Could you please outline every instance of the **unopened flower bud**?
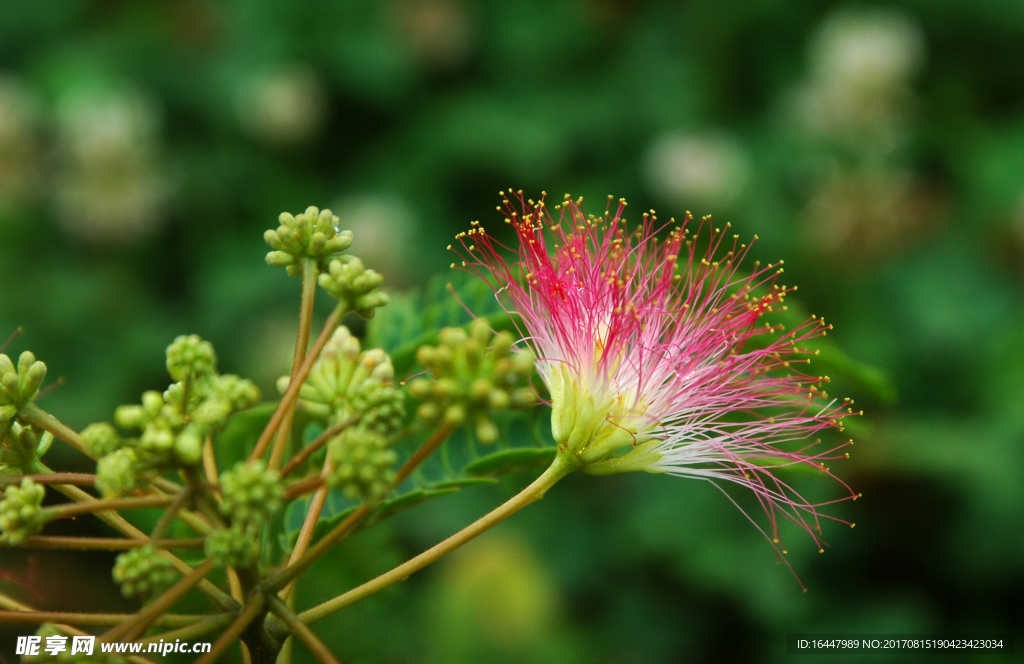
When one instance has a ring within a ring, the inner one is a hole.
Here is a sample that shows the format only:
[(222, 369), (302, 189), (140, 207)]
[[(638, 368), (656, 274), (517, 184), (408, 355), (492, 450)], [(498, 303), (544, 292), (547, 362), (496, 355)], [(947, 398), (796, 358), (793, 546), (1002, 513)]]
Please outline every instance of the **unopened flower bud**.
[(260, 551), (258, 539), (238, 525), (230, 528), (223, 528), (215, 530), (205, 539), (204, 550), (207, 556), (217, 564), (237, 568), (246, 568), (257, 561)]
[(488, 445), (492, 444), (497, 440), (499, 433), (497, 426), (491, 418), (481, 413), (475, 418), (475, 434), (477, 439), (483, 444)]
[(460, 425), (466, 420), (467, 414), (465, 407), (460, 404), (454, 404), (445, 409), (444, 418), (446, 423), (456, 426)]
[(9, 544), (20, 545), (30, 537), (40, 532), (47, 516), (41, 505), (45, 492), (44, 486), (35, 484), (30, 478), (24, 478), (20, 486), (14, 485), (8, 486), (0, 503), (0, 532)]
[(278, 471), (268, 470), (264, 462), (260, 460), (250, 464), (239, 462), (232, 470), (224, 472), (221, 476), (221, 491), (224, 499), (220, 506), (221, 513), (230, 518), (233, 524), (241, 527), (258, 528), (262, 523), (275, 515), (281, 509), (284, 490)]
[(94, 423), (85, 428), (81, 433), (81, 437), (84, 445), (89, 452), (97, 458), (105, 456), (111, 453), (122, 446), (123, 442), (114, 427), (108, 423)]
[(197, 335), (183, 335), (176, 338), (168, 347), (166, 352), (168, 372), (175, 381), (182, 381), (192, 377), (206, 376), (214, 372), (217, 360), (212, 344), (203, 340)]
[(113, 498), (138, 487), (138, 480), (135, 470), (137, 459), (134, 449), (124, 447), (102, 457), (97, 463), (96, 477), (95, 484), (98, 491), (106, 498)]
[(112, 574), (114, 580), (120, 585), (123, 597), (144, 600), (162, 592), (175, 583), (179, 575), (173, 568), (169, 559), (160, 554), (154, 546), (148, 544), (139, 548), (122, 553), (116, 559)]
[(329, 442), (329, 452), (334, 468), (328, 479), (329, 486), (341, 489), (350, 499), (376, 500), (388, 493), (394, 480), (393, 467), (398, 458), (394, 451), (387, 449), (386, 439), (378, 433), (357, 428), (344, 431)]

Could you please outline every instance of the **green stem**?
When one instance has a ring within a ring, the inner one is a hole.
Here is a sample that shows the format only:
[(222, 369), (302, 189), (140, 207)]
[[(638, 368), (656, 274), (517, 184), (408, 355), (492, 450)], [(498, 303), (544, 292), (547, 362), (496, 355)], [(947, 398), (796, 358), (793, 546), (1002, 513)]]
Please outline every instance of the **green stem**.
[[(294, 354), (291, 381), (295, 382), (299, 370), (305, 358), (309, 340), (315, 300), (317, 279), (319, 272), (316, 260), (308, 257), (302, 260), (302, 291), (298, 330)], [(270, 469), (279, 469), (283, 460), (291, 430), (295, 409), (295, 401), (287, 409), (284, 415), (273, 447), (268, 465)]]
[(269, 605), (272, 612), (279, 617), (306, 646), (321, 664), (340, 664), (324, 643), (314, 634), (307, 625), (300, 621), (294, 612), (275, 596), (270, 596)]
[(579, 465), (575, 460), (560, 454), (546, 471), (525, 489), (499, 507), (459, 532), (405, 563), (352, 590), (299, 614), (299, 618), (305, 623), (314, 622), (382, 590), (397, 582), (405, 580), (411, 574), (429, 565), (488, 530), (528, 505), (543, 498), (547, 490)]
[(290, 382), (288, 387), (256, 445), (248, 459), (250, 463), (262, 457), (266, 451), (285, 414), (294, 404), (298, 397), (299, 391), (315, 361), (338, 325), (342, 317), (347, 311), (344, 303), (339, 303), (325, 322), (324, 326), (313, 347)]
[(94, 456), (87, 450), (79, 434), (33, 403), (29, 402), (22, 406), (18, 413), (18, 418), (23, 422), (45, 430), (68, 443), (91, 459), (95, 460)]

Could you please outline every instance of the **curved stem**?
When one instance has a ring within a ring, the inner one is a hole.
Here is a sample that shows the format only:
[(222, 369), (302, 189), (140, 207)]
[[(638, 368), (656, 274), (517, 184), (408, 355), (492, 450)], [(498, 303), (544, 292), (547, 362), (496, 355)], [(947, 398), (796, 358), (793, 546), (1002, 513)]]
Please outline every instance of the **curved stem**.
[[(316, 259), (304, 258), (302, 262), (302, 290), (298, 330), (294, 354), (291, 381), (295, 381), (297, 373), (305, 358), (311, 329), (316, 290), (317, 277), (319, 272)], [(275, 441), (268, 464), (269, 469), (279, 469), (284, 457), (291, 431), (295, 408), (294, 401), (286, 410)]]
[(496, 509), (459, 532), (405, 563), (378, 577), (350, 591), (299, 614), (299, 618), (305, 623), (316, 621), (382, 590), (397, 582), (404, 580), (411, 574), (432, 563), (493, 527), (521, 509), (543, 497), (547, 490), (577, 466), (563, 455), (558, 455), (551, 467), (525, 489)]
[[(312, 539), (318, 521), (329, 492), (329, 486), (322, 484), (317, 490), (312, 499), (295, 545), (288, 560), (289, 565), (298, 561), (306, 551)], [(325, 480), (333, 470), (333, 465), (329, 456), (326, 460), (320, 477), (321, 481)], [(288, 597), (294, 585), (294, 581), (281, 591), (281, 597)]]
[(339, 303), (325, 322), (324, 326), (313, 347), (290, 382), (288, 387), (248, 459), (250, 463), (262, 457), (266, 451), (285, 414), (292, 406), (298, 397), (299, 391), (313, 364), (337, 327), (342, 317), (347, 310), (343, 303)]
[(261, 594), (256, 594), (251, 600), (213, 645), (210, 652), (203, 655), (195, 664), (213, 664), (221, 654), (249, 625), (261, 612), (265, 604), (265, 597)]
[[(203, 616), (201, 620), (189, 625), (156, 635), (139, 639), (138, 642), (145, 642), (158, 641), (162, 639), (168, 641), (176, 639), (189, 640), (222, 629), (231, 623), (236, 617), (232, 614), (221, 614), (213, 616)], [(154, 621), (153, 626), (160, 626), (161, 619)]]
[(300, 621), (294, 612), (289, 609), (278, 597), (273, 596), (269, 597), (269, 605), (272, 612), (279, 617), (306, 646), (321, 664), (340, 664), (324, 643), (314, 634), (307, 625)]

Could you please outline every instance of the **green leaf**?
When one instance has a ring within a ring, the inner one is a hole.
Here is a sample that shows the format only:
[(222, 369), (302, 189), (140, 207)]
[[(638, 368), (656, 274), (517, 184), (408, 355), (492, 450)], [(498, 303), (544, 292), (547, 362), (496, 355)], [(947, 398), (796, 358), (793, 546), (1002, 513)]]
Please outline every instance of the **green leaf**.
[(472, 486), (486, 485), (499, 483), (497, 479), (489, 477), (470, 477), (445, 481), (436, 483), (431, 487), (434, 489), (459, 488), (459, 489)]
[(239, 461), (244, 461), (255, 445), (277, 407), (277, 403), (264, 403), (247, 410), (236, 413), (230, 419), (225, 429), (214, 437), (214, 448), (219, 470), (223, 470), (232, 467)]
[(465, 473), (475, 476), (491, 476), (541, 466), (551, 465), (556, 455), (558, 448), (552, 447), (544, 448), (519, 448), (506, 450), (483, 457), (466, 465), (463, 469)]
[[(457, 492), (461, 488), (455, 485), (442, 488), (422, 489), (415, 490), (379, 504), (364, 521), (357, 525), (354, 532), (360, 530), (433, 498)], [(358, 507), (353, 506), (334, 515), (329, 518), (319, 520), (314, 528), (313, 541), (320, 539), (352, 514)], [(294, 547), (300, 528), (281, 536), (280, 540), (284, 549), (290, 550)]]
[[(415, 363), (415, 352), (423, 344), (437, 344), (439, 329), (448, 326), (463, 326), (472, 321), (474, 315), (485, 318), (495, 330), (514, 330), (512, 317), (502, 309), (490, 287), (482, 280), (462, 272), (436, 276), (428, 282), (422, 293), (392, 294), (392, 302), (378, 311), (375, 317), (368, 322), (365, 348), (380, 347), (389, 353), (397, 375), (405, 375), (411, 372)], [(458, 298), (449, 290), (449, 286), (457, 293)]]

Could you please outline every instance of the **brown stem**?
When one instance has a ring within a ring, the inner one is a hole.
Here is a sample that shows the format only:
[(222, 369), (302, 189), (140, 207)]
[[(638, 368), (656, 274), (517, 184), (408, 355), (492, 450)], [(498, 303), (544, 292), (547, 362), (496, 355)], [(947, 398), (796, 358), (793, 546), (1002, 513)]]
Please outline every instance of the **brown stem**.
[(150, 538), (154, 540), (160, 539), (167, 531), (180, 508), (182, 508), (185, 503), (189, 498), (191, 494), (191, 488), (187, 487), (180, 490), (159, 520), (151, 533)]
[(200, 550), (204, 548), (204, 538), (178, 538), (153, 540), (149, 539), (104, 538), (98, 537), (45, 536), (32, 536), (21, 546), (25, 548), (49, 549), (86, 550), (128, 550), (151, 544), (160, 549), (179, 549)]
[(340, 664), (324, 643), (318, 638), (306, 624), (299, 620), (295, 613), (290, 609), (278, 597), (273, 596), (269, 597), (269, 605), (272, 612), (279, 617), (306, 646), (321, 664)]
[[(85, 626), (113, 626), (133, 618), (136, 614), (114, 614), (19, 610), (0, 611), (0, 623), (20, 623), (39, 624), (51, 622), (57, 622)], [(153, 626), (160, 627), (172, 627), (176, 628), (193, 625), (207, 619), (207, 615), (188, 615), (166, 614), (153, 621)]]
[(300, 389), (315, 361), (335, 330), (346, 310), (343, 304), (339, 303), (325, 322), (324, 326), (313, 347), (290, 382), (286, 391), (248, 459), (250, 463), (262, 457), (266, 451), (286, 412), (292, 407), (298, 396)]
[[(324, 484), (318, 488), (311, 502), (295, 545), (288, 560), (288, 564), (295, 563), (306, 551), (312, 539), (318, 521), (329, 492), (329, 486)], [(329, 456), (318, 479), (324, 482), (333, 470), (333, 465)], [(289, 597), (294, 581), (281, 591), (281, 597)]]
[(137, 638), (162, 614), (168, 610), (190, 590), (200, 582), (213, 568), (214, 563), (210, 560), (205, 560), (190, 573), (179, 581), (162, 595), (129, 619), (101, 636), (101, 641), (110, 642), (119, 640), (131, 641)]
[(316, 476), (303, 479), (296, 482), (289, 486), (284, 493), (282, 498), (286, 501), (290, 501), (297, 497), (316, 489), (322, 485), (324, 481), (323, 476)]
[[(117, 530), (133, 539), (149, 539), (145, 534), (115, 512), (97, 512), (96, 516)], [(207, 580), (202, 580), (197, 589), (206, 594), (222, 611), (236, 611), (240, 606), (227, 594)], [(99, 502), (95, 498), (75, 486), (63, 485), (54, 485), (54, 488), (73, 500), (84, 503)], [(161, 555), (169, 559), (176, 570), (184, 576), (189, 574), (193, 571), (191, 566), (167, 551), (160, 551)]]
[[(171, 641), (176, 639), (189, 640), (224, 628), (234, 620), (234, 614), (222, 614), (213, 616), (202, 616), (203, 620), (195, 622), (195, 623), (156, 635), (139, 639), (138, 641), (143, 643), (162, 640)], [(159, 626), (159, 620), (154, 622), (154, 626)]]
[(294, 456), (283, 466), (280, 473), (282, 478), (287, 476), (303, 463), (333, 437), (351, 426), (355, 426), (361, 418), (361, 412), (348, 418), (342, 422), (334, 425), (328, 428), (313, 441)]
[(217, 640), (213, 645), (211, 651), (196, 661), (196, 664), (213, 664), (221, 654), (249, 625), (262, 611), (266, 601), (265, 597), (261, 594), (256, 594), (245, 606), (242, 611)]
[(204, 439), (202, 451), (202, 458), (204, 471), (207, 481), (210, 485), (216, 485), (219, 480), (219, 475), (216, 464), (216, 459), (213, 447), (212, 437), (208, 436)]
[[(309, 342), (316, 291), (316, 281), (319, 272), (316, 259), (304, 258), (302, 262), (302, 290), (298, 330), (294, 354), (291, 381), (295, 381), (299, 370), (305, 358)], [(295, 409), (294, 401), (286, 410), (273, 447), (268, 465), (270, 469), (279, 469), (283, 460), (291, 432)]]
[(171, 504), (171, 499), (164, 497), (145, 497), (141, 498), (123, 498), (107, 500), (97, 500), (91, 503), (80, 502), (76, 503), (67, 503), (47, 508), (46, 511), (55, 518), (74, 516), (91, 513), (154, 507), (163, 507)]
[(34, 483), (42, 485), (61, 484), (83, 486), (93, 486), (95, 482), (95, 475), (82, 473), (58, 472), (54, 473), (45, 473), (21, 475), (0, 476), (0, 486), (12, 484), (20, 484), (22, 480), (26, 478), (32, 480)]

